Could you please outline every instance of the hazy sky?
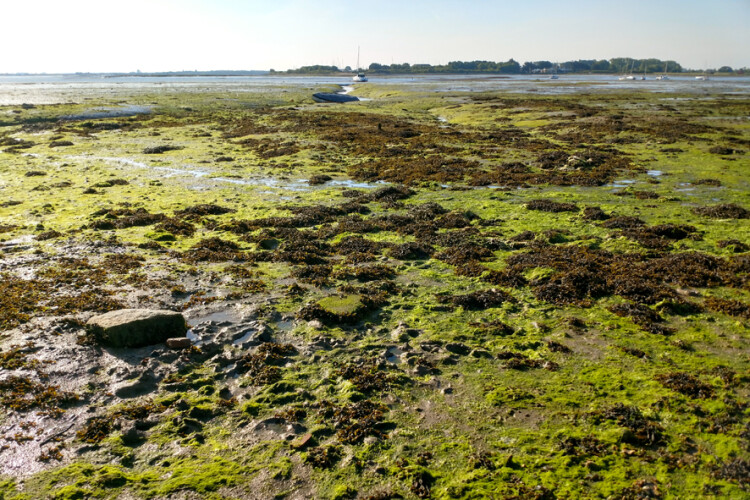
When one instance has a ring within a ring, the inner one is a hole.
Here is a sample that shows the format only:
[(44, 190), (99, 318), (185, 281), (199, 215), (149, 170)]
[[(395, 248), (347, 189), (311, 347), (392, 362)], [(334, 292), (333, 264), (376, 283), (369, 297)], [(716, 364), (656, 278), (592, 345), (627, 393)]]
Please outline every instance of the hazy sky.
[(6, 0), (2, 1), (0, 72), (83, 72), (236, 69), (285, 69), (314, 64), (356, 66), (357, 46), (361, 46), (361, 66), (409, 62), (439, 64), (455, 60), (529, 61), (538, 60), (604, 59), (624, 57), (672, 59), (689, 68), (728, 66), (750, 68), (750, 0), (462, 0), (386, 0), (366, 2), (331, 0)]

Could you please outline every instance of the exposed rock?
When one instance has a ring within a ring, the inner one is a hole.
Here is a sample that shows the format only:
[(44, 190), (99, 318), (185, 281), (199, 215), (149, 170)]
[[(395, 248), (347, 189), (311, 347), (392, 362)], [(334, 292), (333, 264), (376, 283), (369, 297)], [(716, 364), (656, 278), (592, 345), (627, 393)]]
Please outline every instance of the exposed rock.
[(410, 328), (404, 323), (400, 323), (391, 333), (391, 339), (395, 341), (403, 342), (407, 342), (411, 338), (419, 336), (421, 332), (418, 329)]
[(167, 347), (174, 349), (182, 349), (190, 347), (192, 343), (190, 339), (186, 337), (179, 337), (175, 338), (170, 338), (166, 340)]
[(138, 347), (160, 343), (174, 337), (185, 337), (187, 330), (186, 322), (181, 313), (165, 310), (129, 309), (123, 309), (106, 313), (92, 318), (87, 322), (87, 328), (101, 344), (113, 347)]
[(464, 356), (470, 353), (471, 349), (464, 344), (456, 342), (452, 342), (454, 343), (449, 343), (445, 345), (445, 349), (455, 354), (459, 355)]
[(304, 448), (311, 443), (313, 438), (312, 434), (309, 432), (296, 439), (292, 442), (290, 446), (295, 449), (300, 449)]

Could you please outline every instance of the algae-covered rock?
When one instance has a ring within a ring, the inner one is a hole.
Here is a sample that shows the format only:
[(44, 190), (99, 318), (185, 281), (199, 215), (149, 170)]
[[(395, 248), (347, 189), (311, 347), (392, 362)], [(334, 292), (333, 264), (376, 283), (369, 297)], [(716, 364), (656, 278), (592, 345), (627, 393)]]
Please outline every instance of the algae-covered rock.
[(187, 325), (184, 317), (180, 313), (167, 310), (124, 309), (109, 312), (92, 318), (87, 322), (87, 328), (101, 344), (113, 347), (137, 347), (165, 342), (168, 338), (185, 337), (187, 330)]
[(320, 300), (318, 304), (321, 308), (330, 313), (339, 316), (347, 316), (355, 314), (363, 306), (360, 295), (352, 294), (341, 297), (339, 296), (331, 296)]
[(315, 303), (309, 304), (301, 309), (298, 314), (299, 318), (308, 322), (317, 321), (328, 325), (340, 323), (354, 323), (360, 320), (370, 309), (363, 296), (356, 294), (350, 294), (342, 296), (330, 296), (322, 299)]

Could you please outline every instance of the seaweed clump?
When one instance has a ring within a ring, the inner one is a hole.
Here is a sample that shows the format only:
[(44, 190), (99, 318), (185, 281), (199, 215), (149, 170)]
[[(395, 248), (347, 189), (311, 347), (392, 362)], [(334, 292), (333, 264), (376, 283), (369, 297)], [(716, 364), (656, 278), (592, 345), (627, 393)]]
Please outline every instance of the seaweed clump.
[(579, 207), (573, 203), (558, 202), (547, 199), (538, 199), (529, 201), (526, 205), (526, 209), (532, 210), (556, 213), (563, 212), (575, 212), (579, 210)]
[(447, 303), (457, 307), (461, 307), (467, 310), (483, 310), (489, 308), (500, 306), (505, 303), (515, 303), (516, 299), (507, 292), (492, 288), (494, 289), (481, 290), (464, 295), (446, 296), (439, 296), (438, 301), (442, 303)]
[(692, 375), (684, 372), (673, 372), (662, 374), (655, 376), (656, 380), (666, 387), (692, 398), (697, 398), (704, 399), (712, 397), (714, 392), (712, 387), (702, 382)]
[(661, 445), (665, 443), (665, 438), (662, 426), (653, 420), (643, 415), (639, 408), (618, 403), (611, 408), (590, 414), (595, 424), (602, 420), (613, 420), (619, 425), (626, 428), (626, 432), (621, 437), (622, 442), (634, 445), (648, 447)]
[(750, 485), (750, 462), (741, 458), (737, 458), (723, 464), (714, 471), (714, 476), (718, 478), (736, 482), (745, 487)]
[(280, 344), (272, 342), (267, 342), (260, 345), (254, 353), (245, 355), (237, 361), (236, 368), (239, 373), (247, 374), (248, 378), (253, 385), (268, 385), (281, 380), (281, 370), (277, 367), (286, 363), (286, 358), (296, 353), (296, 349), (291, 344)]
[(692, 236), (697, 231), (694, 226), (686, 225), (664, 224), (653, 226), (643, 226), (624, 229), (621, 234), (626, 237), (636, 241), (646, 248), (661, 249), (668, 248), (671, 241), (678, 241)]
[(566, 455), (579, 459), (583, 457), (594, 456), (602, 456), (608, 452), (609, 446), (603, 443), (593, 436), (575, 437), (569, 436), (561, 439), (558, 443), (558, 448)]
[(750, 319), (750, 305), (738, 300), (723, 299), (716, 297), (708, 297), (705, 302), (706, 307), (714, 311), (723, 313), (731, 316), (744, 318), (746, 319)]
[(323, 401), (318, 404), (318, 413), (324, 420), (332, 420), (337, 433), (337, 437), (343, 444), (356, 444), (362, 441), (366, 436), (374, 436), (381, 439), (386, 437), (384, 422), (385, 414), (389, 411), (385, 405), (368, 400), (364, 400), (341, 406), (336, 405), (328, 401)]
[(160, 154), (165, 152), (183, 149), (182, 146), (170, 145), (160, 145), (158, 146), (148, 147), (143, 149), (143, 154)]
[(59, 386), (53, 385), (47, 385), (33, 381), (27, 377), (10, 376), (0, 382), (0, 404), (8, 409), (19, 412), (26, 412), (37, 409), (40, 414), (55, 418), (61, 415), (68, 406), (80, 400), (80, 396), (74, 393), (60, 390)]
[(609, 307), (610, 312), (622, 317), (629, 317), (635, 323), (646, 331), (657, 334), (666, 335), (673, 333), (673, 330), (661, 324), (664, 320), (659, 314), (647, 306), (642, 304), (623, 303)]
[(746, 219), (750, 218), (750, 211), (739, 205), (733, 203), (729, 204), (722, 204), (711, 206), (696, 207), (691, 210), (698, 215), (700, 215), (717, 219)]
[(379, 370), (378, 365), (371, 361), (363, 361), (349, 363), (339, 366), (336, 371), (337, 375), (349, 381), (362, 393), (368, 393), (385, 390), (389, 388), (396, 382), (397, 378), (395, 375)]
[(216, 237), (213, 237), (202, 240), (195, 244), (188, 250), (181, 255), (185, 261), (193, 263), (198, 262), (214, 262), (237, 261), (245, 260), (246, 255), (240, 251), (237, 243)]
[(327, 446), (313, 447), (308, 450), (305, 458), (305, 462), (317, 468), (328, 469), (341, 459), (341, 448), (337, 445), (329, 445)]

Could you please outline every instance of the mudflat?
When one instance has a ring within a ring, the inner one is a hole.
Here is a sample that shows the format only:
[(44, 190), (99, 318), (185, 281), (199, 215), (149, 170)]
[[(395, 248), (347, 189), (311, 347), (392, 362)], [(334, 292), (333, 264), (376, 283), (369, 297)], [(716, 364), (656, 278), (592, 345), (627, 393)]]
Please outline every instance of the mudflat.
[[(739, 82), (682, 82), (673, 87), (506, 80), (411, 81), (394, 79), (357, 86), (352, 94), (369, 100), (340, 105), (312, 103), (311, 93), (331, 91), (331, 85), (281, 84), (263, 88), (198, 84), (159, 88), (150, 85), (66, 90), (48, 104), (0, 105), (0, 498), (740, 498), (747, 494), (750, 452), (748, 419), (750, 312), (750, 95)], [(85, 327), (92, 316), (125, 309), (178, 311), (188, 320), (188, 341), (112, 348)]]

